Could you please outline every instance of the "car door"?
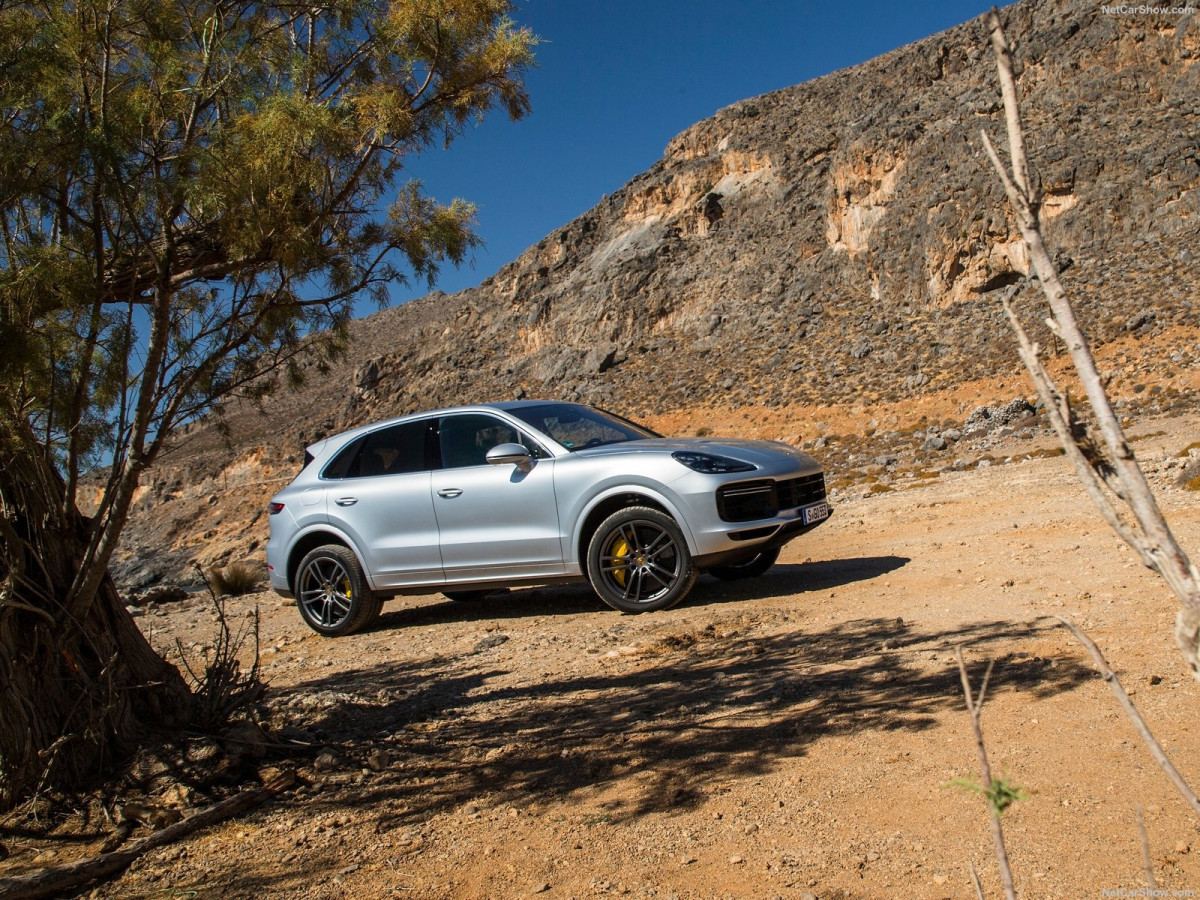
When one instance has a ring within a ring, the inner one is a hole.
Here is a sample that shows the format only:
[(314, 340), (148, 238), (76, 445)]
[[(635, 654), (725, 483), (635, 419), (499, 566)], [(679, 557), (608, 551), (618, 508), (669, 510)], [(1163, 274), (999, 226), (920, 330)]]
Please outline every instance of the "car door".
[[(459, 413), (443, 416), (438, 423), (438, 440), (441, 468), (432, 473), (433, 502), (439, 529), (442, 562), (447, 582), (543, 576), (562, 574), (561, 530), (554, 490), (553, 457), (529, 437), (503, 419), (487, 413)], [(503, 443), (520, 443), (532, 452), (532, 465), (524, 469), (512, 464), (492, 465), (485, 460), (487, 451)]]
[(433, 506), (431, 488), (434, 419), (426, 419), (384, 427), (359, 438), (330, 463), (326, 470), (329, 519), (353, 540), (375, 589), (444, 583), (439, 547), (438, 525)]

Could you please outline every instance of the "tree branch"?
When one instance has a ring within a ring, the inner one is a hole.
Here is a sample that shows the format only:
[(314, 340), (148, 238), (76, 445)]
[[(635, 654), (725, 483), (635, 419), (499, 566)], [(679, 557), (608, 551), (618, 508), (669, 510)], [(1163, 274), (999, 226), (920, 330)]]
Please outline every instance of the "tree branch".
[(1119, 679), (1109, 666), (1101, 651), (1088, 635), (1067, 618), (1059, 617), (1060, 621), (1072, 632), (1089, 653), (1098, 670), (1157, 762), (1188, 804), (1200, 816), (1200, 800), (1174, 766), (1125, 691)]
[[(1104, 442), (1092, 448), (1068, 427), (1064, 433), (1062, 420), (1054, 423), (1065, 448), (1076, 447), (1072, 460), (1079, 470), (1078, 455), (1082, 454), (1095, 474), (1081, 478), (1109, 524), (1169, 586), (1182, 604), (1176, 623), (1175, 638), (1195, 678), (1200, 679), (1200, 574), (1176, 541), (1135, 458), (1112, 407), (1087, 340), (1080, 328), (1040, 229), (1039, 204), (1027, 159), (1018, 105), (1011, 51), (997, 11), (993, 9), (988, 18), (1005, 107), (1012, 169), (1006, 169), (990, 139), (984, 134), (985, 150), (1003, 184), (1030, 257), (1030, 261), (1052, 313), (1055, 333), (1064, 341)], [(1023, 358), (1043, 398), (1062, 396), (1037, 360), (1037, 351), (1019, 330)], [(1096, 475), (1113, 488), (1117, 498), (1126, 504), (1136, 524), (1136, 529), (1118, 516), (1108, 500), (1099, 501)], [(1047, 409), (1059, 409), (1060, 403), (1047, 403)], [(1009, 309), (1010, 322), (1016, 320)]]
[(36, 900), (58, 896), (97, 880), (109, 877), (123, 870), (148, 851), (180, 839), (198, 830), (253, 808), (283, 792), (295, 781), (294, 773), (286, 773), (262, 788), (245, 791), (214, 804), (172, 825), (158, 830), (135, 842), (125, 849), (103, 854), (96, 857), (26, 875), (0, 879), (0, 900)]
[[(994, 784), (981, 726), (981, 708), (994, 663), (990, 661), (982, 683), (977, 700), (973, 698), (971, 684), (966, 668), (961, 645), (955, 648), (960, 678), (975, 740), (982, 784), (985, 794), (993, 789)], [(1016, 894), (1009, 862), (999, 813), (993, 804), (989, 802), (989, 819), (1003, 886), (1007, 900), (1016, 900)]]

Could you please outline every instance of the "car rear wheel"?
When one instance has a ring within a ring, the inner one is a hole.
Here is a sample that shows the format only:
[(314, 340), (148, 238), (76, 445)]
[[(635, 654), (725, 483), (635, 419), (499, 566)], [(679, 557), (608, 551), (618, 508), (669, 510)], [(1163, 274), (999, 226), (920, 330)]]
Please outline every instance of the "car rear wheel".
[(587, 559), (589, 580), (599, 597), (612, 607), (624, 612), (645, 612), (668, 608), (680, 602), (693, 586), (697, 574), (683, 534), (674, 520), (661, 511), (646, 507), (629, 507), (613, 514), (603, 521), (590, 540)]
[(352, 551), (341, 545), (323, 545), (309, 552), (300, 563), (295, 579), (297, 604), (301, 616), (312, 629), (325, 636), (338, 636), (347, 635), (362, 629), (378, 617), (383, 601), (367, 587), (363, 571)]
[(780, 554), (780, 550), (777, 548), (769, 550), (765, 550), (740, 562), (711, 567), (708, 571), (717, 578), (724, 580), (736, 580), (760, 576), (774, 565)]

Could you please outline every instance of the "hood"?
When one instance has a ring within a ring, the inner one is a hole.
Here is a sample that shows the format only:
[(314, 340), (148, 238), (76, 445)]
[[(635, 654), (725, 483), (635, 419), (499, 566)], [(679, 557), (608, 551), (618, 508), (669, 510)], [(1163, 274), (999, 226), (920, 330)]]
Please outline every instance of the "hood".
[(782, 442), (724, 437), (718, 438), (662, 438), (631, 441), (574, 451), (574, 455), (586, 457), (636, 452), (669, 454), (680, 451), (698, 452), (727, 457), (764, 467), (781, 456), (790, 457), (815, 470), (821, 469), (820, 465), (813, 457), (793, 446)]

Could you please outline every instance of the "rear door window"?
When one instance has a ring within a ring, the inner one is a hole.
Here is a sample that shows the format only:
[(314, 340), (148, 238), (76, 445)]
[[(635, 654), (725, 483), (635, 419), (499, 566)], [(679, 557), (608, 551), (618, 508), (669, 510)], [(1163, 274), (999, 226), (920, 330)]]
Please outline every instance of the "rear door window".
[(355, 440), (336, 456), (323, 473), (324, 477), (338, 479), (404, 474), (429, 470), (434, 467), (430, 464), (430, 422), (425, 420), (397, 424), (379, 429)]

